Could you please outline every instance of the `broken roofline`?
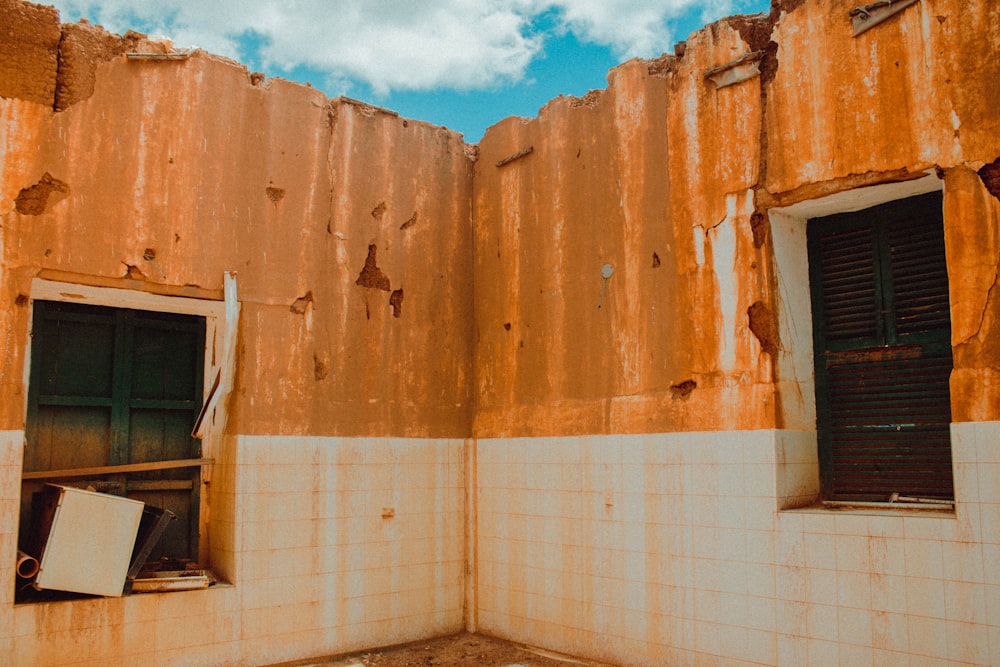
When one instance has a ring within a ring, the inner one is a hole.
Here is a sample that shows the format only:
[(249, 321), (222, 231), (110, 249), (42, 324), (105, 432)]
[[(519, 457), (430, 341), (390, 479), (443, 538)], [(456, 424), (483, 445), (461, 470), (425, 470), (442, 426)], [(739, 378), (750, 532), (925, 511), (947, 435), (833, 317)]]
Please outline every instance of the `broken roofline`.
[[(65, 66), (60, 65), (54, 107), (62, 111), (93, 93), (92, 82), (74, 86), (73, 77), (79, 78), (80, 57), (89, 57), (96, 62), (104, 61), (116, 56), (123, 56), (131, 62), (157, 64), (181, 63), (197, 55), (230, 61), (247, 70), (252, 86), (266, 86), (268, 79), (287, 81), (281, 77), (269, 77), (260, 72), (250, 72), (246, 64), (196, 48), (175, 49), (170, 40), (150, 39), (148, 35), (130, 30), (121, 35), (109, 34), (103, 27), (82, 19), (76, 23), (60, 24), (64, 35), (60, 40), (59, 58), (69, 57), (75, 61)], [(341, 95), (328, 99), (332, 103), (341, 103), (356, 106), (368, 114), (378, 113), (399, 117), (399, 113), (391, 109), (347, 96)], [(675, 48), (676, 56), (665, 56), (641, 61), (649, 63), (651, 70), (660, 68), (664, 59), (683, 57), (685, 43), (681, 42)], [(734, 19), (759, 18), (768, 17), (767, 13), (752, 16), (740, 15), (725, 17), (700, 29), (696, 32), (712, 29), (718, 24)], [(445, 127), (427, 119), (414, 120), (437, 127)], [(287, 82), (313, 89), (312, 83)], [(81, 78), (92, 79), (94, 73), (90, 71)], [(94, 48), (94, 43), (99, 43), (101, 48)], [(780, 0), (775, 0), (777, 6), (781, 5)], [(84, 70), (94, 69), (85, 65)]]
[[(76, 24), (61, 24), (62, 37), (57, 38), (59, 59), (70, 58), (65, 67), (60, 63), (52, 104), (56, 110), (63, 110), (93, 93), (93, 67), (97, 62), (121, 55), (136, 63), (181, 63), (202, 52), (198, 49), (174, 49), (170, 41), (150, 40), (146, 34), (128, 30), (123, 36), (113, 35), (81, 18)], [(671, 67), (671, 60), (684, 59), (690, 39), (697, 34), (716, 30), (718, 26), (727, 23), (735, 25), (749, 46), (748, 51), (729, 62), (712, 64), (704, 74), (721, 87), (744, 81), (760, 73), (759, 67), (767, 71), (769, 66), (763, 62), (774, 56), (769, 45), (772, 29), (781, 16), (801, 6), (806, 0), (772, 0), (771, 12), (752, 15), (735, 15), (722, 18), (697, 30), (686, 40), (675, 45), (674, 55), (645, 60), (652, 72), (662, 72)], [(852, 22), (856, 36), (901, 12), (920, 0), (880, 0), (852, 7), (843, 18)], [(345, 96), (328, 99), (331, 104), (351, 104), (370, 114), (399, 115), (397, 111)], [(265, 74), (248, 71), (248, 77), (254, 86), (266, 86)], [(443, 126), (427, 120), (417, 120), (438, 127)], [(53, 8), (42, 8), (54, 13), (57, 18), (59, 13)], [(581, 98), (569, 98), (585, 102), (589, 94)], [(312, 88), (311, 83), (296, 84)], [(245, 65), (232, 61), (246, 69)]]

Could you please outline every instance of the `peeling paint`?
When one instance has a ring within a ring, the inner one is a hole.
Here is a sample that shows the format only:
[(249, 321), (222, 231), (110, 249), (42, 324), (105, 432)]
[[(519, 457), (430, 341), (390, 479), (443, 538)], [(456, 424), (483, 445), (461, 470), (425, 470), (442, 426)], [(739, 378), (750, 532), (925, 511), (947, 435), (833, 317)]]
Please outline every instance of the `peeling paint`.
[(418, 218), (418, 212), (414, 211), (413, 215), (403, 223), (400, 225), (399, 230), (404, 231), (409, 229), (416, 225)]
[(695, 254), (695, 261), (698, 267), (705, 265), (705, 242), (706, 234), (704, 229), (700, 226), (696, 226), (692, 228)]
[(1000, 158), (997, 159), (981, 168), (977, 172), (983, 184), (989, 193), (1000, 201)]
[(313, 292), (309, 290), (305, 295), (295, 300), (289, 307), (289, 311), (295, 314), (301, 315), (306, 313), (308, 308), (313, 305), (314, 301)]
[(769, 220), (766, 214), (758, 211), (754, 211), (750, 218), (750, 222), (753, 239), (754, 248), (760, 249), (766, 245), (770, 236), (770, 231)]
[(356, 281), (357, 285), (368, 288), (376, 289), (389, 292), (391, 288), (389, 279), (381, 270), (377, 265), (377, 246), (371, 243), (368, 247), (368, 254), (363, 268)]
[(747, 310), (750, 330), (757, 339), (763, 351), (774, 357), (780, 349), (780, 345), (777, 320), (767, 304), (761, 301), (756, 301)]
[(15, 206), (17, 211), (24, 215), (38, 216), (45, 212), (49, 205), (50, 199), (55, 203), (69, 194), (69, 186), (64, 182), (53, 178), (47, 171), (36, 184), (22, 189), (15, 199)]
[(671, 385), (670, 390), (674, 398), (679, 399), (687, 399), (697, 387), (697, 382), (691, 378), (677, 384)]
[(403, 289), (400, 288), (393, 291), (390, 296), (389, 303), (393, 312), (393, 317), (397, 318), (401, 317), (403, 297), (404, 295)]
[[(729, 342), (736, 329), (736, 316), (739, 300), (739, 280), (737, 276), (736, 221), (740, 196), (734, 192), (726, 196), (726, 218), (716, 225), (706, 235), (710, 242), (711, 263), (718, 289), (720, 328), (723, 343), (719, 355), (719, 364), (721, 369), (729, 371), (736, 369), (736, 347)], [(752, 193), (746, 197), (752, 203)]]

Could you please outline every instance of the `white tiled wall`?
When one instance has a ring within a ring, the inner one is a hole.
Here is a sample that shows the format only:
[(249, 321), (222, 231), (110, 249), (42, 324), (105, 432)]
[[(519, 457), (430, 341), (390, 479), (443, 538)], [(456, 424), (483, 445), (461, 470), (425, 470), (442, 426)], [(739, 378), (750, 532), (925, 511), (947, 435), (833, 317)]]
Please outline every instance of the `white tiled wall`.
[(19, 516), (20, 481), (23, 456), (23, 431), (0, 431), (0, 582), (6, 582), (0, 585), (0, 655), (12, 655), (14, 581), (15, 577), (14, 567), (17, 547), (17, 536)]
[(610, 662), (647, 665), (690, 664), (707, 656), (728, 657), (740, 662), (775, 663), (777, 659), (774, 530), (775, 512), (774, 435), (771, 431), (746, 433), (552, 438), (480, 441), (478, 445), (479, 505), (479, 625), (484, 631)]
[(768, 431), (479, 441), (478, 445), (479, 517), (479, 627), (486, 632), (619, 664), (916, 665), (1000, 664), (1000, 424), (957, 424), (953, 428), (957, 505), (954, 515), (891, 511), (859, 513), (778, 509), (800, 506), (818, 491), (814, 435)]
[(464, 538), (464, 492), (463, 441), (270, 437), (240, 438), (236, 500), (241, 528), (239, 589), (243, 613), (242, 650), (259, 662), (277, 662), (343, 651), (399, 643), (460, 630), (463, 626)]
[[(477, 514), (466, 524), (466, 460), (463, 441), (238, 436), (223, 444), (210, 478), (209, 514), (212, 561), (235, 585), (193, 592), (14, 606), (11, 586), (0, 596), (0, 651), (20, 665), (180, 665), (267, 664), (414, 640), (462, 629), (466, 528), (474, 532), (478, 566), (473, 576), (479, 631), (622, 665), (1000, 665), (1000, 423), (958, 424), (953, 427), (957, 506), (953, 515), (794, 509), (814, 493), (814, 447), (810, 434), (770, 431), (486, 440), (474, 445)], [(22, 433), (0, 433), (0, 503), (5, 516), (0, 541), (11, 557), (15, 548)], [(12, 562), (0, 561), (0, 575), (13, 579)]]
[[(213, 567), (234, 584), (198, 591), (13, 606), (13, 589), (8, 585), (0, 602), (0, 656), (11, 656), (15, 665), (198, 665), (267, 664), (403, 642), (458, 631), (463, 627), (463, 598), (465, 514), (464, 441), (458, 440), (372, 439), (240, 436), (229, 439), (217, 453), (209, 484), (209, 536)], [(0, 439), (0, 473), (4, 521), (0, 542), (11, 558), (0, 562), (0, 576), (11, 582), (16, 536), (22, 433)]]

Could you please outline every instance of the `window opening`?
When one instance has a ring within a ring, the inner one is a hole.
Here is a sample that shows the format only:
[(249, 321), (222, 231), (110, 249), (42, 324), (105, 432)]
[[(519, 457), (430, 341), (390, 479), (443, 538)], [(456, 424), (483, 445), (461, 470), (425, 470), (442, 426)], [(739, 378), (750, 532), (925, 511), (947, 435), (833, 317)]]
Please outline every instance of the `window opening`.
[[(34, 304), (21, 518), (21, 545), (32, 544), (32, 498), (48, 481), (124, 496), (173, 513), (177, 518), (169, 522), (147, 559), (198, 560), (201, 442), (190, 434), (202, 406), (206, 320), (201, 316), (38, 300)], [(73, 472), (88, 468), (105, 469), (103, 473), (83, 477)], [(126, 466), (119, 471), (106, 472), (106, 466)]]
[(947, 500), (953, 498), (950, 438), (950, 377), (952, 362), (948, 281), (944, 247), (941, 193), (935, 192), (854, 212), (809, 219), (807, 230), (812, 301), (819, 450), (823, 496), (826, 500), (887, 502), (894, 497)]

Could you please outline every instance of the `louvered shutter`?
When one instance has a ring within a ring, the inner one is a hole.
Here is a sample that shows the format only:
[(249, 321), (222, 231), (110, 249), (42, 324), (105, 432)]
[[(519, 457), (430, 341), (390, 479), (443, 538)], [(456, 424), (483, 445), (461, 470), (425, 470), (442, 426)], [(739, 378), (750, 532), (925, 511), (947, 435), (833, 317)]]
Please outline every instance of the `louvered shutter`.
[(817, 414), (824, 496), (830, 500), (885, 501), (894, 493), (912, 497), (948, 499), (953, 497), (950, 448), (950, 316), (940, 194), (934, 193), (857, 212), (810, 220), (808, 225), (817, 389)]

